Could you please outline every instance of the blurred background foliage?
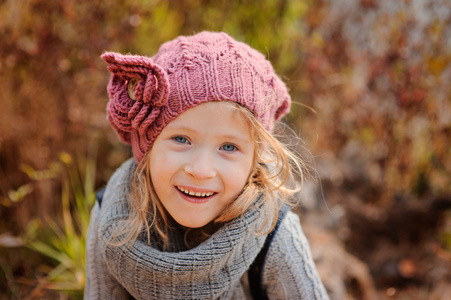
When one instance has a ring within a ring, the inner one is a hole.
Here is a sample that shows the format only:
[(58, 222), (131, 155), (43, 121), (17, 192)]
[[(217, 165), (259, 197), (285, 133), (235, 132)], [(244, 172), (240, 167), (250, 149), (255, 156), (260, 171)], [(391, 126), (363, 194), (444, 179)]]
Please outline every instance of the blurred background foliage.
[[(451, 220), (448, 214), (451, 190), (451, 7), (448, 0), (306, 0), (218, 1), (186, 0), (86, 1), (64, 0), (0, 0), (0, 246), (0, 298), (39, 298), (45, 290), (34, 287), (50, 273), (41, 266), (62, 263), (54, 257), (19, 247), (25, 241), (13, 237), (29, 235), (34, 220), (53, 220), (54, 224), (41, 230), (49, 238), (56, 235), (49, 228), (72, 226), (63, 212), (78, 211), (81, 197), (90, 203), (94, 189), (104, 185), (113, 172), (130, 154), (130, 150), (119, 142), (104, 117), (107, 100), (106, 87), (110, 75), (99, 57), (105, 50), (153, 56), (162, 43), (181, 34), (188, 35), (204, 30), (224, 31), (264, 53), (289, 87), (295, 103), (287, 120), (303, 138), (316, 160), (316, 168), (321, 178), (325, 201), (330, 209), (322, 218), (341, 216), (335, 225), (328, 225), (340, 238), (348, 250), (366, 263), (381, 294), (390, 298), (404, 289), (423, 296), (409, 299), (431, 299), (440, 283), (451, 291), (449, 269), (451, 258)], [(72, 190), (67, 186), (71, 179), (67, 172), (69, 158), (81, 184)], [(92, 176), (92, 163), (96, 164), (97, 174)], [(84, 227), (78, 224), (75, 230), (82, 234)], [(313, 210), (305, 201), (305, 213)], [(325, 205), (320, 198), (315, 205)], [(381, 246), (386, 246), (385, 256)]]

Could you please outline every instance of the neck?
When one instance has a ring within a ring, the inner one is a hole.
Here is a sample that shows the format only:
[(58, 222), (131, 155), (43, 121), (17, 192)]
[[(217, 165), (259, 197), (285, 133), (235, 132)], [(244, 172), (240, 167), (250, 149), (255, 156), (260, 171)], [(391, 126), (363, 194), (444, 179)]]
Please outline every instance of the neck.
[(202, 227), (198, 228), (191, 228), (183, 226), (178, 223), (171, 217), (169, 217), (168, 222), (168, 234), (169, 238), (167, 243), (162, 242), (157, 246), (160, 250), (169, 252), (176, 251), (180, 251), (181, 245), (185, 251), (193, 248), (197, 246), (206, 240), (216, 232), (224, 224), (213, 221)]

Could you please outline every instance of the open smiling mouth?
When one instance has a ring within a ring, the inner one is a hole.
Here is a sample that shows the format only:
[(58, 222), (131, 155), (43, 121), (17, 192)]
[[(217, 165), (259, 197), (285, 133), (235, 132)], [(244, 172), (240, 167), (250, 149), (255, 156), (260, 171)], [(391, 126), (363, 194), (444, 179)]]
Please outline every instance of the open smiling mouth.
[(177, 189), (182, 193), (188, 196), (202, 198), (206, 198), (211, 196), (215, 194), (215, 192), (197, 192), (191, 191), (181, 187), (177, 186)]

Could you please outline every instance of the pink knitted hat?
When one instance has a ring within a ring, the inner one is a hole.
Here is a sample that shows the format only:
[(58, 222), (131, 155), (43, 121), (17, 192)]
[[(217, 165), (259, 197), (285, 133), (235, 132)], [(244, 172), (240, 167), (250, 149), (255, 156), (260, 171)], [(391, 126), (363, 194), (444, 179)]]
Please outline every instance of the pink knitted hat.
[(263, 126), (269, 131), (273, 130), (274, 123), (284, 116), (290, 109), (290, 96), (285, 85), (275, 73), (270, 63), (263, 55), (246, 44), (235, 40), (225, 33), (202, 32), (192, 36), (181, 36), (162, 45), (156, 55), (151, 58), (133, 55), (123, 55), (111, 52), (104, 53), (101, 58), (109, 64), (107, 69), (113, 74), (108, 86), (109, 100), (107, 111), (109, 120), (122, 142), (131, 144), (135, 158), (139, 163), (164, 127), (181, 113), (201, 103), (212, 101), (234, 101), (251, 110)]

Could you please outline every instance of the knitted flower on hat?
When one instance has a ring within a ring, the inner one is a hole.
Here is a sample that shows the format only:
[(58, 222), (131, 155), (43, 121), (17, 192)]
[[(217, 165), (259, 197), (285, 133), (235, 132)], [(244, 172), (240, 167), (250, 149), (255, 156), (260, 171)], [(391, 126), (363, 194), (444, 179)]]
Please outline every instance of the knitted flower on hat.
[(126, 55), (110, 52), (105, 53), (100, 57), (109, 64), (107, 69), (113, 74), (108, 86), (109, 100), (107, 111), (109, 120), (122, 142), (132, 145), (134, 157), (139, 163), (149, 150), (158, 135), (169, 122), (188, 109), (205, 102), (216, 101), (233, 101), (249, 109), (267, 130), (271, 131), (276, 121), (283, 117), (290, 109), (290, 96), (284, 83), (275, 73), (273, 68), (263, 55), (246, 44), (235, 40), (225, 33), (203, 32), (192, 36), (181, 36), (162, 45), (156, 55), (151, 58), (133, 55)]

